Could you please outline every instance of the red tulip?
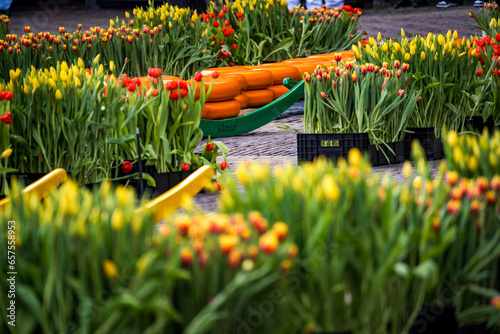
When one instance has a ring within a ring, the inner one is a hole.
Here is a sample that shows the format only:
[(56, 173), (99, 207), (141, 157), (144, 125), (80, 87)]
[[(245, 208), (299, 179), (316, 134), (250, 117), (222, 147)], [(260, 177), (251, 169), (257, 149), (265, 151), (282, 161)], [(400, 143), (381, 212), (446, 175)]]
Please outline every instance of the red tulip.
[(12, 120), (11, 119), (12, 115), (9, 111), (9, 113), (7, 113), (0, 117), (0, 122), (7, 124), (5, 125), (10, 125), (12, 124)]
[(153, 89), (152, 92), (152, 96), (156, 97), (157, 95), (158, 97), (159, 91), (157, 89)]
[(133, 167), (132, 163), (129, 162), (131, 161), (125, 161), (122, 165), (122, 171), (126, 174), (127, 174), (132, 171)]
[(221, 170), (225, 170), (228, 166), (228, 163), (225, 161), (224, 160), (221, 164)]
[(187, 172), (189, 168), (190, 164), (189, 166), (189, 163), (182, 163), (182, 167), (181, 165), (182, 170), (186, 171)]
[(200, 72), (196, 72), (194, 76), (194, 80), (198, 82), (200, 82), (201, 81), (203, 76)]
[(188, 95), (188, 90), (184, 88), (181, 88), (180, 91), (180, 96), (183, 98)]
[(127, 86), (128, 91), (133, 92), (136, 90), (136, 84), (134, 82), (130, 82)]
[(219, 77), (219, 72), (217, 71), (213, 71), (212, 73), (212, 77), (216, 79), (217, 78)]
[(213, 143), (207, 143), (205, 149), (208, 151), (213, 151), (214, 149), (213, 145), (211, 144)]
[(174, 90), (170, 92), (170, 98), (173, 100), (177, 100), (179, 97), (179, 92), (175, 90)]
[(479, 77), (483, 75), (484, 73), (483, 69), (478, 69), (476, 72), (476, 76), (478, 76)]

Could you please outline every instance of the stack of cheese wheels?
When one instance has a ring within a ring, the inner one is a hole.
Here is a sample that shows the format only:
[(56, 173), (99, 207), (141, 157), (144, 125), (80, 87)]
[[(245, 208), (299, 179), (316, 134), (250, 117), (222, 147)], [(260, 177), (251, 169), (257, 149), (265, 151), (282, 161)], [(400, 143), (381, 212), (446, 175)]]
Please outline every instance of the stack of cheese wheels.
[[(350, 51), (331, 53), (287, 60), (280, 63), (271, 63), (254, 66), (238, 66), (207, 69), (201, 72), (203, 76), (202, 80), (207, 91), (213, 80), (214, 86), (203, 111), (202, 118), (209, 119), (224, 119), (237, 116), (243, 108), (259, 108), (279, 98), (288, 92), (288, 88), (283, 85), (283, 80), (289, 77), (299, 82), (303, 77), (304, 73), (314, 71), (318, 65), (325, 66), (336, 66), (336, 60), (340, 54), (342, 61), (354, 61), (354, 53)], [(217, 79), (212, 79), (213, 72), (218, 72), (219, 76)], [(217, 82), (225, 82), (220, 84), (216, 87)]]
[(212, 89), (205, 103), (202, 113), (202, 118), (212, 120), (225, 119), (234, 117), (238, 115), (241, 109), (240, 102), (234, 98), (240, 95), (242, 84), (235, 76), (221, 76), (217, 78), (213, 78), (210, 76), (202, 77), (201, 82), (195, 84), (195, 98), (199, 100), (200, 94), (200, 86), (203, 86), (207, 93), (212, 86)]

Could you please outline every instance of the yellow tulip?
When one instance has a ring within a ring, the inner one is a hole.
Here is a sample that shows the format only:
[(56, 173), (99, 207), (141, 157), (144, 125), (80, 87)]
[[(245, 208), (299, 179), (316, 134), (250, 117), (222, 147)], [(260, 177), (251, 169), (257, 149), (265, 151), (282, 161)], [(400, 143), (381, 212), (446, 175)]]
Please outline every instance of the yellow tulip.
[(55, 98), (58, 100), (61, 100), (62, 98), (62, 94), (60, 90), (58, 89), (57, 89), (55, 94)]
[(384, 52), (388, 52), (388, 46), (386, 42), (384, 45), (383, 43), (382, 49)]
[(451, 148), (454, 148), (457, 142), (458, 138), (457, 133), (454, 131), (450, 131), (447, 136), (447, 140), (448, 144)]
[(114, 27), (115, 23), (113, 19), (110, 19), (110, 27)]
[(103, 264), (102, 264), (105, 276), (110, 280), (113, 280), (118, 277), (118, 270), (116, 266), (113, 261), (107, 259), (103, 261)]
[(444, 44), (445, 42), (445, 38), (444, 36), (440, 34), (438, 37), (438, 43), (440, 46)]
[(478, 166), (478, 162), (476, 157), (475, 156), (471, 156), (468, 162), (468, 166), (469, 170), (473, 173), (477, 172)]
[(377, 40), (379, 43), (382, 39), (381, 33), (379, 32), (377, 36)]
[(322, 184), (323, 191), (327, 199), (331, 200), (332, 201), (336, 201), (338, 200), (340, 196), (340, 192), (339, 188), (336, 183), (332, 174), (328, 174), (323, 177)]
[(406, 53), (404, 56), (404, 60), (407, 61), (409, 61), (410, 57), (410, 53)]
[(426, 58), (426, 53), (423, 51), (422, 51), (420, 56), (422, 60), (425, 60)]
[(68, 66), (66, 62), (67, 61), (63, 61), (61, 64), (61, 69), (62, 71), (66, 71), (67, 73), (68, 69)]
[(123, 214), (121, 210), (122, 209), (116, 208), (113, 212), (111, 218), (111, 225), (114, 230), (118, 231), (122, 229), (123, 225)]
[(63, 71), (60, 72), (60, 79), (64, 82), (66, 82), (68, 80), (68, 76), (67, 72), (63, 70)]
[(13, 80), (17, 80), (19, 77), (21, 73), (21, 71), (19, 68), (14, 71), (15, 70), (11, 70), (9, 71), (10, 79)]
[(401, 37), (404, 38), (405, 37), (405, 33), (402, 27), (401, 30)]
[(100, 56), (100, 54), (97, 54), (95, 58), (93, 60), (93, 64), (95, 65), (99, 64)]
[(33, 80), (33, 92), (35, 92), (35, 90), (39, 88), (40, 85), (37, 79), (35, 77)]
[(2, 152), (1, 156), (4, 160), (5, 159), (11, 156), (11, 155), (13, 151), (12, 149), (8, 149), (6, 150), (3, 152)]

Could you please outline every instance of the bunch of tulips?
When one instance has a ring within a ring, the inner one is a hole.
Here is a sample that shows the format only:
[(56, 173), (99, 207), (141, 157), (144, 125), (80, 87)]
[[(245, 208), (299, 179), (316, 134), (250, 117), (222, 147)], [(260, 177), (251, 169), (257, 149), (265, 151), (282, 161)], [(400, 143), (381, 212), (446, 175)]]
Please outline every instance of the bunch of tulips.
[(90, 67), (96, 54), (100, 54), (103, 65), (108, 69), (111, 61), (120, 69), (131, 75), (137, 76), (144, 75), (149, 67), (161, 68), (163, 72), (185, 78), (192, 77), (196, 71), (220, 65), (235, 65), (258, 64), (264, 61), (276, 61), (316, 53), (347, 49), (362, 38), (356, 31), (361, 11), (345, 6), (337, 10), (322, 9), (309, 12), (299, 8), (289, 13), (285, 1), (261, 0), (241, 1), (237, 0), (220, 8), (211, 5), (205, 14), (165, 4), (157, 8), (152, 4), (145, 8), (135, 8), (132, 16), (126, 12), (127, 21), (110, 20), (110, 27), (94, 27), (84, 32), (79, 24), (76, 31), (69, 32), (62, 26), (56, 34), (45, 32), (34, 33), (29, 26), (25, 27), (23, 36), (0, 33), (0, 78), (6, 80), (10, 69), (19, 68), (24, 71), (33, 66), (37, 69), (55, 67), (58, 62), (76, 63), (78, 58), (83, 59), (85, 67)]
[[(94, 183), (106, 178), (117, 178), (124, 170), (130, 179), (139, 175), (131, 174), (132, 168), (120, 166), (126, 161), (130, 164), (138, 159), (137, 132), (139, 132), (142, 157), (146, 164), (154, 166), (159, 173), (192, 169), (208, 163), (221, 170), (220, 164), (214, 163), (219, 152), (227, 154), (227, 147), (218, 141), (210, 143), (211, 150), (202, 155), (193, 154), (195, 149), (201, 141), (203, 136), (199, 126), (201, 114), (206, 99), (205, 90), (201, 90), (197, 99), (191, 84), (181, 81), (171, 81), (164, 87), (160, 69), (151, 69), (147, 82), (123, 74), (118, 77), (106, 75), (97, 55), (93, 62), (94, 68), (85, 68), (81, 58), (75, 66), (62, 62), (49, 69), (39, 70), (32, 69), (24, 77), (19, 70), (11, 70), (7, 88), (15, 93), (8, 94), (11, 101), (2, 102), (2, 109), (5, 105), (11, 110), (3, 116), (10, 124), (0, 124), (9, 131), (2, 131), (3, 141), (9, 142), (13, 149), (13, 159), (9, 160), (9, 166), (21, 173), (45, 173), (57, 168), (63, 168), (70, 172), (75, 180), (81, 184)], [(115, 65), (112, 61), (109, 68), (113, 70)], [(5, 150), (8, 144), (3, 144)]]
[(416, 105), (416, 109), (409, 121), (408, 125), (414, 127), (435, 127), (436, 136), (440, 136), (442, 127), (458, 130), (467, 115), (476, 107), (476, 103), (483, 88), (490, 82), (481, 77), (481, 72), (477, 72), (479, 63), (474, 51), (470, 52), (471, 42), (466, 39), (458, 39), (457, 33), (449, 31), (446, 35), (436, 35), (429, 33), (427, 37), (415, 36), (409, 39), (405, 37), (403, 29), (398, 40), (382, 39), (379, 33), (377, 40), (370, 38), (366, 48), (353, 46), (356, 58), (363, 62), (368, 62), (379, 66), (396, 61), (409, 64), (408, 86), (420, 91), (422, 102)]
[(6, 15), (0, 15), (0, 38), (4, 39), (6, 35), (10, 33), (10, 20), (8, 16)]
[[(480, 176), (479, 169), (463, 178), (444, 162), (439, 166), (437, 178), (433, 181), (421, 147), (414, 143), (413, 151), (416, 167), (416, 174), (409, 162), (405, 163), (402, 172), (407, 181), (400, 185), (371, 171), (370, 166), (356, 149), (352, 149), (347, 160), (340, 158), (336, 165), (322, 160), (297, 167), (289, 165), (272, 169), (268, 166), (253, 163), (238, 167), (235, 177), (224, 180), (219, 209), (227, 213), (259, 210), (266, 219), (286, 221), (289, 226), (289, 238), (299, 246), (299, 252), (292, 276), (303, 278), (288, 291), (295, 315), (301, 319), (304, 328), (314, 331), (351, 331), (359, 333), (390, 332), (408, 332), (423, 304), (442, 307), (444, 303), (455, 307), (458, 319), (462, 324), (497, 317), (499, 310), (492, 309), (490, 303), (498, 286), (500, 245), (499, 219), (500, 197), (499, 175)], [(489, 297), (478, 297), (477, 291), (489, 291)], [(472, 140), (471, 134), (464, 136), (465, 143)], [(499, 325), (494, 319), (488, 325)], [(498, 161), (498, 152), (492, 152)]]
[(401, 63), (397, 60), (391, 63), (384, 62), (380, 67), (369, 62), (362, 65), (354, 65), (350, 62), (343, 62), (341, 55), (337, 54), (336, 58), (338, 67), (320, 67), (304, 76), (306, 82), (305, 91), (304, 120), (306, 133), (367, 133), (372, 143), (377, 145), (387, 142), (394, 142), (402, 139), (405, 129), (421, 99), (420, 92), (408, 83), (410, 75), (410, 66), (406, 63)]
[[(262, 305), (267, 310), (270, 303), (278, 308), (287, 306), (282, 285), (298, 249), (287, 240), (288, 229), (286, 224), (268, 222), (256, 211), (247, 216), (215, 214), (211, 215), (175, 216), (155, 228), (155, 211), (144, 207), (144, 201), (138, 204), (133, 190), (119, 186), (113, 189), (108, 181), (92, 192), (84, 187), (80, 188), (72, 181), (68, 181), (42, 201), (34, 194), (21, 196), (19, 184), (14, 183), (9, 204), (0, 213), (0, 232), (7, 237), (0, 239), (1, 255), (7, 257), (8, 242), (15, 247), (17, 280), (23, 283), (16, 285), (16, 310), (18, 315), (30, 313), (36, 314), (31, 321), (17, 322), (16, 330), (23, 333), (77, 332), (88, 333), (158, 332), (215, 333), (227, 330), (233, 332), (240, 326), (249, 326)], [(264, 330), (274, 330), (279, 325), (274, 314), (262, 323)], [(2, 288), (9, 289), (6, 273), (1, 272)], [(5, 293), (0, 298), (0, 306), (7, 308), (9, 301)], [(0, 324), (1, 331), (8, 331), (6, 321)]]

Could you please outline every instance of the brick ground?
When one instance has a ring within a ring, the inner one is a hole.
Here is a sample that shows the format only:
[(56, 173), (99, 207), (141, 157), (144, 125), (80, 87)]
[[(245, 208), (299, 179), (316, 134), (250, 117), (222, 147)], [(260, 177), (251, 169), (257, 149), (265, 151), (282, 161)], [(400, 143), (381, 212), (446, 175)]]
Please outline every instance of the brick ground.
[[(380, 31), (383, 36), (392, 38), (399, 34), (402, 27), (408, 36), (419, 34), (425, 35), (429, 32), (439, 33), (457, 29), (459, 36), (467, 36), (480, 33), (474, 28), (466, 24), (474, 22), (468, 15), (469, 11), (477, 12), (479, 10), (469, 5), (448, 9), (439, 9), (433, 6), (416, 9), (410, 7), (397, 10), (391, 8), (363, 10), (360, 29), (369, 31), (369, 36), (375, 36)], [(278, 119), (261, 128), (241, 136), (217, 139), (225, 143), (229, 147), (230, 151), (228, 158), (233, 171), (238, 163), (245, 161), (260, 162), (268, 161), (271, 165), (282, 164), (286, 162), (297, 163), (296, 131), (279, 129), (276, 125), (283, 124), (295, 128), (303, 132), (301, 117), (303, 110), (303, 103), (299, 101), (283, 115)], [(27, 8), (17, 8), (13, 10), (11, 32), (21, 34), (25, 25), (30, 25), (33, 31), (42, 31), (57, 32), (60, 26), (64, 26), (68, 30), (74, 30), (79, 23), (83, 24), (84, 29), (94, 26), (108, 26), (110, 18), (117, 17), (124, 18), (125, 9), (115, 9), (85, 10), (82, 5), (69, 5), (64, 6), (60, 5), (48, 9), (38, 5)], [(202, 209), (210, 211), (216, 209), (216, 195), (201, 193), (195, 197), (196, 202)], [(377, 167), (373, 169), (377, 172), (388, 173), (398, 181), (402, 180), (401, 165)]]

